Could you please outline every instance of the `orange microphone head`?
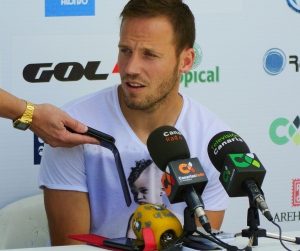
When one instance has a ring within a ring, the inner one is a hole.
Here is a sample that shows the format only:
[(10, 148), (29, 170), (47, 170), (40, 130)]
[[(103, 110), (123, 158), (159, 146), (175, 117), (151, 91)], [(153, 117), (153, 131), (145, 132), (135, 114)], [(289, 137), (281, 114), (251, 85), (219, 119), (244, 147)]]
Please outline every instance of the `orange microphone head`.
[(151, 228), (153, 230), (155, 238), (157, 251), (165, 248), (162, 246), (161, 241), (163, 241), (164, 234), (172, 235), (175, 240), (183, 233), (182, 225), (176, 216), (169, 210), (161, 206), (152, 204), (145, 204), (138, 207), (135, 212), (133, 216), (132, 224), (132, 228), (138, 240), (143, 240), (142, 230), (147, 227)]

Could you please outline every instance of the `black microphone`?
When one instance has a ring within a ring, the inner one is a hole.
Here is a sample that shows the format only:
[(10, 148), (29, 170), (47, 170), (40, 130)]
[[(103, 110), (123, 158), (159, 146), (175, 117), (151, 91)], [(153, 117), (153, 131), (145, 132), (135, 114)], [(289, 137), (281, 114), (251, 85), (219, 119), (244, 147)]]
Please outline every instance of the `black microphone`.
[(220, 181), (230, 197), (235, 197), (248, 196), (252, 204), (256, 206), (269, 221), (274, 220), (265, 201), (264, 195), (260, 187), (261, 187), (267, 169), (265, 169), (255, 154), (251, 153), (249, 148), (241, 137), (233, 132), (229, 131), (225, 131), (219, 133), (212, 138), (208, 145), (208, 154), (211, 161), (216, 168), (220, 173)]
[(196, 214), (203, 228), (209, 233), (211, 233), (211, 227), (208, 218), (205, 213), (204, 206), (201, 196), (208, 181), (203, 169), (198, 159), (196, 158), (190, 158), (190, 153), (185, 139), (181, 133), (175, 128), (171, 126), (163, 126), (154, 130), (149, 136), (147, 142), (148, 151), (152, 159), (159, 169), (164, 172), (163, 176), (161, 180), (166, 193), (171, 204), (185, 201), (191, 214), (192, 215)]

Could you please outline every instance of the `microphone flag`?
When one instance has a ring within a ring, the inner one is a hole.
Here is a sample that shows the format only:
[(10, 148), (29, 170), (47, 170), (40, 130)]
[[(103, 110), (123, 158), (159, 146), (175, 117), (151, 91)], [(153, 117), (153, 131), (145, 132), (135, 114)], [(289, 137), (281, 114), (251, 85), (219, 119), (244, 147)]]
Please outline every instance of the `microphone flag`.
[(200, 196), (203, 192), (208, 180), (200, 163), (197, 158), (190, 158), (188, 159), (182, 159), (174, 161), (169, 162), (162, 177), (161, 181), (169, 200), (171, 204), (175, 203), (182, 202), (184, 197), (183, 190), (185, 187), (192, 185)]
[(254, 179), (259, 187), (261, 187), (264, 178), (266, 173), (266, 170), (261, 163), (255, 154), (251, 153), (247, 153), (245, 154), (228, 154), (225, 158), (224, 164), (220, 171), (220, 180), (223, 186), (230, 197), (237, 197), (246, 196), (245, 190), (241, 189), (243, 187), (243, 183), (246, 179), (250, 177)]

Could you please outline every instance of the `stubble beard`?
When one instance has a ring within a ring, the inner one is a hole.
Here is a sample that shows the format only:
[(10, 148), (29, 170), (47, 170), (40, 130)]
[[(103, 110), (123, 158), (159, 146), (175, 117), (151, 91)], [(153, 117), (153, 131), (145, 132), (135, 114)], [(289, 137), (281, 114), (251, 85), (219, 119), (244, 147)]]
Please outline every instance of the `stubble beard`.
[[(151, 113), (155, 111), (163, 104), (168, 101), (168, 97), (170, 93), (174, 88), (179, 78), (178, 74), (178, 70), (179, 60), (177, 60), (177, 62), (174, 68), (172, 73), (167, 79), (163, 79), (162, 81), (156, 89), (156, 94), (150, 94), (146, 96), (144, 100), (141, 101), (143, 102), (137, 102), (134, 100), (136, 96), (133, 92), (128, 95), (127, 96), (122, 87), (122, 90), (124, 101), (127, 107), (134, 110), (140, 110), (149, 113)], [(122, 77), (122, 80), (128, 78), (132, 80), (142, 80), (140, 81), (144, 83), (146, 82), (141, 79), (140, 79), (138, 75), (129, 75), (127, 74)]]

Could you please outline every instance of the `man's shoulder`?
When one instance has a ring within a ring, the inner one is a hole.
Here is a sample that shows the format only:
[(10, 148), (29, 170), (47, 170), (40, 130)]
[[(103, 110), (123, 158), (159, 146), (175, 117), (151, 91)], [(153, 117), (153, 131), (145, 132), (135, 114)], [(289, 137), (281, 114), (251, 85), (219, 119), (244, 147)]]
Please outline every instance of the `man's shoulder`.
[(185, 95), (183, 95), (185, 103), (184, 113), (182, 117), (182, 126), (187, 127), (192, 131), (195, 130), (198, 132), (201, 132), (207, 135), (213, 136), (212, 134), (222, 131), (228, 130), (231, 128), (213, 112), (206, 107), (199, 103), (193, 99)]
[(105, 101), (106, 98), (112, 99), (113, 96), (115, 91), (116, 91), (117, 85), (114, 85), (93, 93), (80, 97), (69, 102), (62, 106), (61, 109), (67, 112), (71, 112), (73, 110), (79, 109), (85, 107), (85, 109), (90, 106), (95, 106), (97, 102), (98, 103), (102, 101)]
[(183, 95), (184, 100), (186, 104), (185, 105), (185, 109), (187, 114), (191, 114), (196, 115), (202, 117), (206, 117), (209, 119), (219, 119), (218, 116), (209, 109), (203, 105), (196, 101), (190, 97), (186, 95)]

